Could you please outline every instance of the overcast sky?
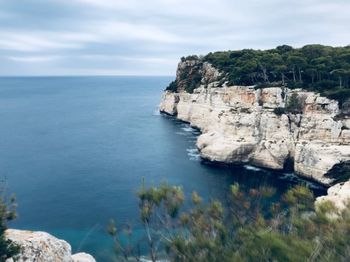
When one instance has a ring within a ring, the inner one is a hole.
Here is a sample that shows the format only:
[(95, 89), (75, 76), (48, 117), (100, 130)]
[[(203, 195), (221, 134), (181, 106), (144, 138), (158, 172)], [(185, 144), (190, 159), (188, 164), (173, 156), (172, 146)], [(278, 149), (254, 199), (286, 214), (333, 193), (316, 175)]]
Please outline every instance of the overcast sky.
[(312, 43), (318, 43), (336, 46), (350, 45), (350, 0), (224, 0), (0, 0), (0, 75), (174, 75), (179, 57), (192, 54), (205, 54), (211, 51), (248, 48), (268, 49), (284, 43), (297, 47)]

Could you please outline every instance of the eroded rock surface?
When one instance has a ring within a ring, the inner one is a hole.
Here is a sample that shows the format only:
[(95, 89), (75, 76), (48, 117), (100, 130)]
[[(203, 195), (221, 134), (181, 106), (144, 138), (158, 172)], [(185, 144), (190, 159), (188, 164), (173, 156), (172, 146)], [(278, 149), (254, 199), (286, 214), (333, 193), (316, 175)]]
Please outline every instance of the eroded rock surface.
[[(160, 110), (169, 114), (176, 115), (178, 119), (188, 122), (202, 131), (197, 143), (201, 156), (207, 160), (229, 163), (240, 163), (249, 162), (257, 166), (278, 170), (282, 169), (287, 161), (294, 161), (294, 171), (301, 175), (315, 180), (324, 184), (328, 184), (332, 181), (324, 175), (336, 164), (350, 159), (350, 119), (338, 117), (339, 111), (338, 102), (321, 96), (315, 93), (301, 90), (292, 90), (281, 87), (275, 87), (256, 89), (252, 87), (242, 86), (206, 87), (202, 85), (191, 94), (184, 92), (175, 93), (165, 92), (160, 106)], [(276, 108), (285, 108), (288, 100), (294, 94), (303, 101), (301, 111), (297, 113), (287, 112), (276, 114)]]
[(327, 192), (327, 195), (325, 196), (318, 197), (316, 201), (316, 205), (324, 202), (325, 201), (330, 201), (337, 209), (341, 211), (345, 209), (348, 206), (350, 199), (349, 200), (350, 194), (350, 181), (345, 182), (337, 184), (329, 188)]
[(36, 261), (41, 262), (96, 262), (92, 256), (85, 253), (79, 253), (75, 255), (71, 255), (71, 246), (65, 241), (56, 238), (49, 234), (45, 232), (23, 231), (24, 230), (7, 229), (6, 234), (7, 238), (11, 240), (17, 244), (21, 247), (21, 251), (19, 256), (15, 258), (8, 259), (7, 262), (13, 262), (11, 261), (22, 262), (32, 262)]

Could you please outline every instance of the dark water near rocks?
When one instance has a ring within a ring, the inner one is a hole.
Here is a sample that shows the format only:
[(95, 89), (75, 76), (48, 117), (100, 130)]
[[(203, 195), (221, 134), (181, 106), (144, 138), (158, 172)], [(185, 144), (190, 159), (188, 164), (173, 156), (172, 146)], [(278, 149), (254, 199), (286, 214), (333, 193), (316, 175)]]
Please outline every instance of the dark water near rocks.
[[(68, 241), (72, 246), (74, 252), (90, 252), (100, 261), (111, 261), (112, 241), (104, 231), (109, 218), (114, 218), (119, 222), (138, 222), (136, 191), (145, 177), (147, 184), (158, 184), (163, 181), (178, 185), (183, 185), (185, 192), (197, 191), (207, 198), (215, 198), (224, 199), (231, 183), (239, 182), (243, 187), (256, 187), (260, 185), (268, 185), (276, 188), (279, 196), (293, 184), (300, 182), (291, 174), (280, 174), (249, 167), (224, 167), (210, 166), (202, 164), (195, 148), (195, 141), (199, 131), (192, 129), (189, 125), (158, 113), (157, 108), (162, 91), (171, 78), (167, 77), (37, 77), (33, 78), (0, 78), (0, 177), (6, 181), (7, 192), (15, 192), (17, 197), (19, 218), (10, 226), (17, 228), (46, 231)], [(324, 192), (315, 188), (316, 195)]]

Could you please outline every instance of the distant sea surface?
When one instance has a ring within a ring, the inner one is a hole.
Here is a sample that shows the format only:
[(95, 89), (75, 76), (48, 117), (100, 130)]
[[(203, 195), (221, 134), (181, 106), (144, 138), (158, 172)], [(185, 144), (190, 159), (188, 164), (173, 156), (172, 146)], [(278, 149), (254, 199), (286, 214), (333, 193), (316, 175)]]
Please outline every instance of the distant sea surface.
[[(169, 77), (2, 77), (0, 81), (0, 177), (6, 187), (6, 193), (16, 193), (18, 205), (18, 218), (10, 227), (22, 229), (46, 231), (69, 242), (72, 246), (73, 252), (88, 252), (95, 256), (98, 261), (111, 261), (113, 256), (113, 242), (104, 229), (112, 217), (119, 224), (126, 222), (135, 223), (137, 230), (138, 210), (136, 194), (144, 177), (147, 185), (157, 185), (163, 181), (176, 185), (182, 185), (187, 195), (195, 189), (207, 199), (214, 198), (225, 199), (231, 184), (237, 182), (244, 188), (266, 185), (276, 188), (278, 197), (293, 184), (301, 182), (292, 174), (276, 173), (248, 166), (224, 167), (204, 165), (200, 160), (195, 144), (199, 132), (186, 124), (158, 113), (158, 106), (164, 87), (173, 79)], [(324, 191), (310, 183), (317, 195)]]

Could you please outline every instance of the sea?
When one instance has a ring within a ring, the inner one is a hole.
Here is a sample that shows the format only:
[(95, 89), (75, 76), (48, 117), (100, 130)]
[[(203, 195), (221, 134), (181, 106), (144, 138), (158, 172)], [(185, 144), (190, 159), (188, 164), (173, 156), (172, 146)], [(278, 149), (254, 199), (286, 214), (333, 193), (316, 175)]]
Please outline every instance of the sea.
[(192, 191), (196, 191), (206, 200), (215, 199), (226, 200), (231, 184), (237, 183), (243, 188), (270, 186), (276, 189), (277, 198), (295, 184), (307, 184), (317, 195), (324, 194), (324, 189), (318, 185), (298, 178), (291, 172), (274, 172), (247, 165), (235, 166), (221, 166), (208, 164), (202, 161), (196, 148), (195, 143), (200, 131), (170, 116), (160, 114), (158, 108), (163, 90), (174, 77), (90, 76), (92, 77), (0, 77), (0, 168), (1, 190), (8, 195), (16, 195), (18, 218), (10, 224), (11, 228), (45, 231), (70, 243), (74, 252), (86, 252), (91, 254), (99, 261), (115, 261), (114, 242), (106, 231), (109, 220), (114, 219), (119, 228), (126, 223), (132, 225), (136, 235), (142, 235), (139, 218), (137, 194), (144, 180), (147, 186), (155, 186), (164, 183), (182, 186), (188, 199)]

